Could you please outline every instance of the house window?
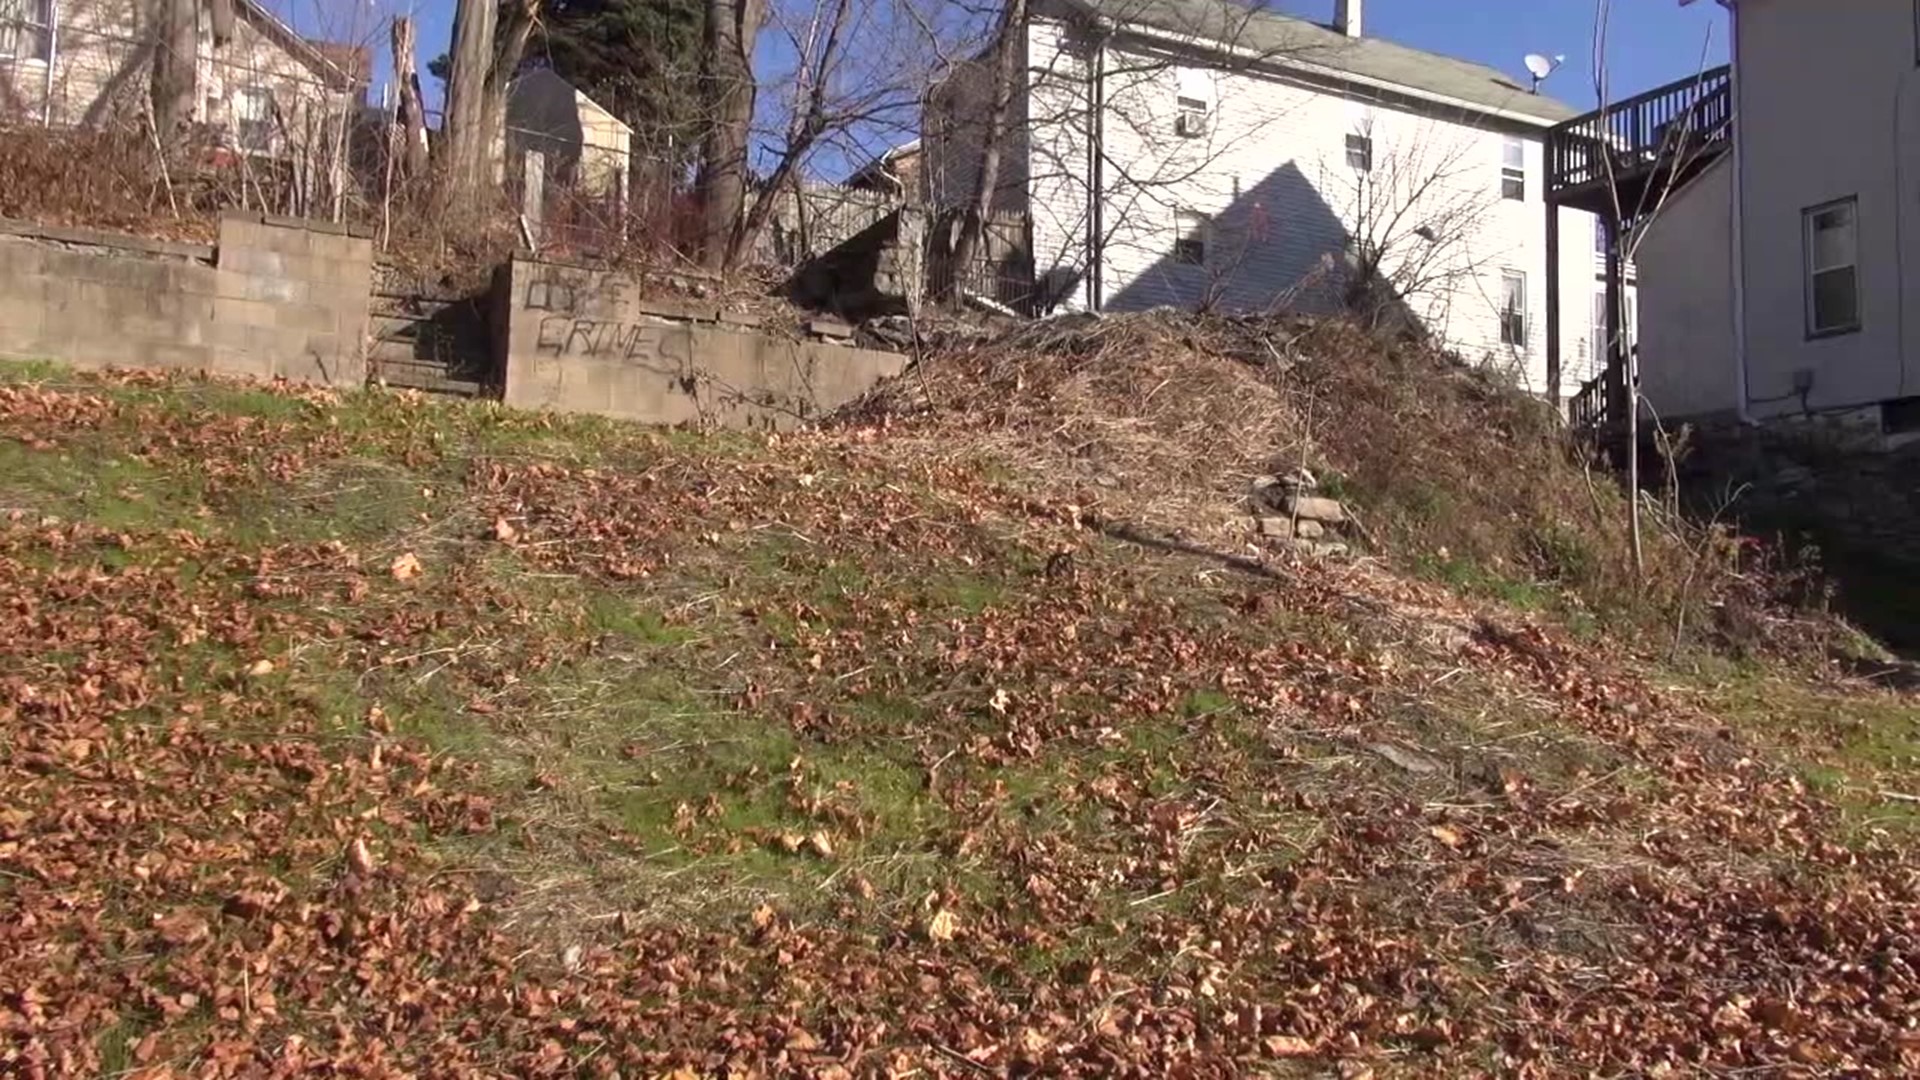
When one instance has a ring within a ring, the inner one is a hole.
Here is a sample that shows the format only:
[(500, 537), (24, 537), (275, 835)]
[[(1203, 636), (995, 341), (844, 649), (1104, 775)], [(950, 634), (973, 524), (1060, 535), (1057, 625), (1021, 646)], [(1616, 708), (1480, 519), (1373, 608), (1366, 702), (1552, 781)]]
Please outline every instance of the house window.
[(1596, 256), (1603, 259), (1609, 254), (1610, 246), (1608, 240), (1608, 231), (1606, 221), (1597, 215), (1594, 219), (1594, 251)]
[(1805, 254), (1808, 332), (1810, 337), (1855, 331), (1861, 328), (1857, 258), (1857, 198), (1849, 198), (1811, 208), (1803, 212)]
[(1527, 280), (1524, 272), (1506, 271), (1502, 275), (1502, 293), (1500, 310), (1501, 340), (1503, 344), (1523, 348), (1527, 343)]
[(51, 0), (0, 0), (0, 58), (31, 60), (46, 60), (52, 15)]
[(233, 99), (232, 110), (235, 140), (238, 148), (250, 152), (263, 153), (271, 151), (274, 143), (274, 100), (270, 90), (254, 86), (237, 88)]
[(1504, 199), (1524, 201), (1526, 194), (1525, 145), (1522, 139), (1516, 136), (1509, 136), (1504, 139), (1501, 178), (1501, 192)]
[(1345, 142), (1345, 152), (1347, 165), (1360, 173), (1371, 173), (1373, 164), (1373, 144), (1370, 136), (1362, 134), (1347, 134)]
[(1187, 138), (1195, 138), (1205, 135), (1208, 129), (1208, 104), (1204, 99), (1186, 96), (1176, 97), (1177, 110), (1176, 129), (1178, 135)]
[(1176, 234), (1173, 251), (1174, 263), (1182, 265), (1205, 265), (1208, 235), (1210, 222), (1207, 216), (1193, 211), (1181, 210), (1175, 214)]

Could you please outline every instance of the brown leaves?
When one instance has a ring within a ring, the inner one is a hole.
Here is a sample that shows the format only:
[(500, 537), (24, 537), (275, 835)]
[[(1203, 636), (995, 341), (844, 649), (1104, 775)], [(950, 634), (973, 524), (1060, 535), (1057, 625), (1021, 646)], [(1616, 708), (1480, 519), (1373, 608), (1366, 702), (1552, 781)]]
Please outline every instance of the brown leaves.
[(396, 557), (390, 565), (389, 573), (397, 581), (405, 582), (417, 578), (425, 571), (420, 559), (414, 554), (409, 552)]
[(929, 940), (936, 943), (944, 943), (953, 941), (959, 930), (958, 918), (949, 910), (943, 907), (935, 911), (926, 922), (924, 929), (926, 935)]

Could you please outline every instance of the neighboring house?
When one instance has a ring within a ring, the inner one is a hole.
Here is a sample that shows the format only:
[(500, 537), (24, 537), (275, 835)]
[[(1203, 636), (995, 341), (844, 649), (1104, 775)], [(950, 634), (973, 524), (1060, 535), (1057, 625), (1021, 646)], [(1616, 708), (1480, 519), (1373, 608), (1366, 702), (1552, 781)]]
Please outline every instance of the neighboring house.
[[(216, 47), (207, 6), (202, 5), (193, 121), (217, 132), (225, 146), (242, 154), (272, 157), (295, 156), (321, 146), (337, 146), (345, 137), (344, 122), (367, 86), (371, 65), (365, 49), (306, 40), (253, 0), (236, 0), (233, 38)], [(0, 0), (0, 118), (60, 127), (142, 123), (149, 107), (151, 58), (159, 36), (157, 0)]]
[(927, 194), (925, 186), (924, 157), (920, 140), (915, 139), (886, 151), (850, 174), (844, 182), (844, 187), (875, 191), (900, 197), (909, 202), (924, 202)]
[[(1493, 69), (1366, 36), (1361, 0), (1337, 1), (1329, 26), (1219, 0), (1034, 0), (993, 207), (1030, 215), (1032, 256), (1045, 308), (1120, 310), (1160, 306), (1317, 310), (1378, 301), (1424, 325), (1465, 355), (1511, 367), (1517, 380), (1538, 393), (1546, 390), (1546, 207), (1541, 198), (1545, 132), (1577, 112)], [(978, 178), (993, 60), (990, 54), (956, 66), (930, 94), (923, 127), (929, 200), (939, 209), (965, 205)], [(1561, 248), (1562, 311), (1591, 311), (1598, 288), (1592, 246), (1567, 240)], [(1594, 236), (1592, 214), (1566, 209), (1560, 222), (1563, 238)], [(1585, 357), (1587, 344), (1562, 350)]]
[(525, 183), (529, 153), (538, 154), (549, 196), (563, 191), (574, 198), (602, 204), (612, 213), (627, 205), (633, 136), (632, 129), (552, 70), (543, 68), (529, 71), (515, 78), (509, 88), (504, 131), (506, 168), (512, 181)]
[(1646, 398), (1665, 420), (1719, 414), (1749, 420), (1862, 407), (1873, 410), (1889, 432), (1913, 430), (1920, 413), (1920, 121), (1920, 4), (1891, 0), (1851, 3), (1816, 0), (1720, 0), (1732, 19), (1734, 133), (1731, 152), (1681, 190), (1645, 230), (1638, 256), (1642, 274), (1641, 383)]

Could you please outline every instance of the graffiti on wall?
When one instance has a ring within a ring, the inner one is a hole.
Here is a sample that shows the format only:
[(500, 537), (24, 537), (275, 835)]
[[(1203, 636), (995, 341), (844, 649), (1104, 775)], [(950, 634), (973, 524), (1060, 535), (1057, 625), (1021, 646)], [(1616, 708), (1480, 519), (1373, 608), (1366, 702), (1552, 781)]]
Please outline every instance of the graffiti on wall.
[(659, 324), (641, 324), (559, 315), (546, 315), (538, 323), (536, 349), (541, 355), (622, 361), (679, 372), (687, 371), (692, 365), (692, 336), (686, 326)]

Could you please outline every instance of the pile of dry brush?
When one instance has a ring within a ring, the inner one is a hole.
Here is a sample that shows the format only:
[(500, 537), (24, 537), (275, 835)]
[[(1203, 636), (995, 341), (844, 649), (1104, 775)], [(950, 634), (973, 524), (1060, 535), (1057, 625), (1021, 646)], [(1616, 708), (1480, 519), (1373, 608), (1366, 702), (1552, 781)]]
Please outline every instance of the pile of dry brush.
[(1094, 512), (1127, 516), (1191, 539), (1243, 543), (1247, 524), (1239, 502), (1252, 476), (1306, 465), (1359, 513), (1381, 556), (1479, 591), (1552, 603), (1671, 646), (1702, 644), (1725, 650), (1825, 649), (1835, 628), (1804, 616), (1820, 595), (1807, 569), (1719, 523), (1688, 518), (1675, 503), (1643, 494), (1643, 556), (1636, 569), (1625, 490), (1572, 437), (1546, 403), (1428, 343), (1378, 336), (1341, 319), (1198, 316), (1159, 312), (1098, 317), (1072, 316), (1029, 324), (993, 338), (934, 340), (906, 377), (886, 385), (842, 414), (843, 422), (915, 429), (965, 448), (988, 445)]

